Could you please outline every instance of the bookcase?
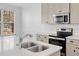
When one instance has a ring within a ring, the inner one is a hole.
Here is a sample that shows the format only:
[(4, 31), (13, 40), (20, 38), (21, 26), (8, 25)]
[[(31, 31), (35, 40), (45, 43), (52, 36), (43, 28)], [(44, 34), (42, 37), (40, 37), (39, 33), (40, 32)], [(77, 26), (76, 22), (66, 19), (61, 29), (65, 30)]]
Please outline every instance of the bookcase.
[(0, 35), (9, 36), (13, 35), (14, 33), (14, 11), (10, 10), (0, 10)]

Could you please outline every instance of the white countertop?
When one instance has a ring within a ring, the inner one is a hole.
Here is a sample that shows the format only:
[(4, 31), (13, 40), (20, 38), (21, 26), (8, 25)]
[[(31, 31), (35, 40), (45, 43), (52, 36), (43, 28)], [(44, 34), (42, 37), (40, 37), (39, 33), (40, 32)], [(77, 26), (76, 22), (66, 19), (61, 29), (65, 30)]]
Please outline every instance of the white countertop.
[(48, 55), (56, 53), (57, 51), (61, 51), (59, 50), (63, 48), (62, 47), (54, 45), (48, 44), (41, 42), (33, 40), (28, 40), (26, 41), (31, 41), (42, 45), (49, 46), (49, 49), (45, 50), (41, 52), (36, 53), (38, 52), (34, 53), (36, 52), (32, 52), (26, 49), (20, 48), (22, 49), (15, 49), (4, 52), (2, 55), (7, 56), (5, 55), (10, 56), (48, 56)]
[(79, 40), (79, 35), (75, 35), (66, 37), (68, 39), (74, 39)]

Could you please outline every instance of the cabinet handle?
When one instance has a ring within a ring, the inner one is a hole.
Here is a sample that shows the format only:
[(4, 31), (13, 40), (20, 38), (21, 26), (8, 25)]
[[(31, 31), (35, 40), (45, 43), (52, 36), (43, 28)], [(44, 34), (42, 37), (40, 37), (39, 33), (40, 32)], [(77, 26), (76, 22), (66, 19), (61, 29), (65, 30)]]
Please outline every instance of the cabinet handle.
[(76, 49), (79, 49), (77, 46)]
[(75, 50), (72, 51), (75, 52)]
[(72, 43), (75, 41), (70, 41)]

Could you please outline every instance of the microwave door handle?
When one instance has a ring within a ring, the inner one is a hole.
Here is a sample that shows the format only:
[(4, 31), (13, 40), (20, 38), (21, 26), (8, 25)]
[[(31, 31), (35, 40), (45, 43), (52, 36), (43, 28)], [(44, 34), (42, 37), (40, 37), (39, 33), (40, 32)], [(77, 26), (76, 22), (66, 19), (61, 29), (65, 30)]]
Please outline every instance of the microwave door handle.
[(64, 20), (65, 23), (65, 16), (63, 16)]

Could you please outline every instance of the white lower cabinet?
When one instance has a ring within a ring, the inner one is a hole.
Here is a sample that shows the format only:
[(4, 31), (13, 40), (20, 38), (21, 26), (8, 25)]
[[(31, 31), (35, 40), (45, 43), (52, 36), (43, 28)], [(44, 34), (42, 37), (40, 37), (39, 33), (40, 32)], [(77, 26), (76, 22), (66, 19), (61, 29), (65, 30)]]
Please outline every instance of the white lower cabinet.
[(0, 37), (0, 53), (2, 53), (2, 52), (10, 50), (14, 48), (14, 44), (15, 40), (14, 41), (15, 37), (16, 36), (7, 36), (3, 37)]
[(14, 48), (14, 36), (5, 36), (7, 37), (3, 37), (3, 51), (5, 51), (10, 50)]
[(66, 53), (67, 56), (79, 56), (79, 46), (70, 44), (66, 44), (67, 48), (66, 49), (67, 52)]
[(71, 38), (67, 38), (66, 43), (66, 55), (69, 56), (79, 56), (79, 40), (75, 38), (69, 37)]

